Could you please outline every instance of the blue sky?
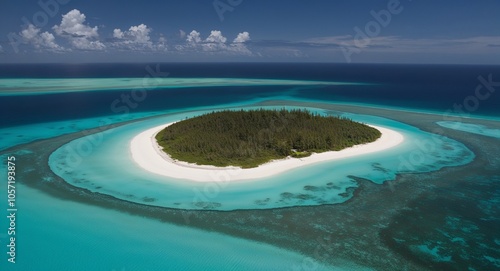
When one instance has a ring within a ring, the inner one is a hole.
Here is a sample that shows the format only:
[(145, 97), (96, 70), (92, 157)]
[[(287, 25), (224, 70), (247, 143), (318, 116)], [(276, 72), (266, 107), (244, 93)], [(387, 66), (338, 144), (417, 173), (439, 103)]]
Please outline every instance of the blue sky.
[(53, 62), (134, 62), (231, 61), (264, 62), (289, 61), (293, 62), (420, 63), (500, 64), (500, 1), (494, 0), (473, 1), (459, 0), (426, 1), (420, 0), (319, 0), (312, 1), (279, 0), (184, 0), (124, 1), (42, 0), (38, 1), (18, 0), (5, 0), (0, 3), (0, 63)]

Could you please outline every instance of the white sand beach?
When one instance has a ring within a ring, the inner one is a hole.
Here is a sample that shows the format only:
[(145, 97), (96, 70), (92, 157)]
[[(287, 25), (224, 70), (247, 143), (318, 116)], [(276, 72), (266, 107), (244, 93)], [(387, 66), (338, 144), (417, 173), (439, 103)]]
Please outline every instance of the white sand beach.
[(219, 167), (203, 165), (198, 165), (180, 161), (174, 160), (162, 151), (155, 138), (156, 134), (166, 127), (174, 123), (169, 123), (149, 129), (135, 136), (130, 143), (130, 149), (133, 160), (142, 168), (153, 173), (173, 178), (190, 180), (199, 182), (232, 181), (256, 179), (267, 177), (288, 171), (288, 170), (324, 161), (330, 161), (382, 151), (389, 149), (398, 145), (404, 141), (404, 136), (396, 131), (382, 127), (370, 125), (380, 131), (382, 135), (378, 140), (370, 143), (358, 145), (338, 151), (334, 151), (319, 153), (315, 153), (308, 157), (302, 158), (288, 158), (272, 161), (255, 168), (246, 169), (242, 169), (238, 167)]

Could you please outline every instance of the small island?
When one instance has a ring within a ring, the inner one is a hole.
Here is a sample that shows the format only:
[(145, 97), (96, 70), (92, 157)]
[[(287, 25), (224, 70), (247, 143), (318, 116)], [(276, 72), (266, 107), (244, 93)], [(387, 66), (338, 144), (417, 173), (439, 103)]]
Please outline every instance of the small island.
[(210, 165), (219, 167), (234, 166), (245, 168), (254, 168), (271, 161), (291, 157), (299, 158), (309, 156), (313, 153), (319, 153), (331, 151), (337, 151), (357, 145), (372, 142), (381, 137), (381, 132), (373, 127), (345, 118), (315, 114), (305, 110), (272, 110), (258, 109), (260, 110), (220, 111), (206, 114), (174, 123), (157, 133), (155, 137), (159, 146), (173, 159), (200, 165)]

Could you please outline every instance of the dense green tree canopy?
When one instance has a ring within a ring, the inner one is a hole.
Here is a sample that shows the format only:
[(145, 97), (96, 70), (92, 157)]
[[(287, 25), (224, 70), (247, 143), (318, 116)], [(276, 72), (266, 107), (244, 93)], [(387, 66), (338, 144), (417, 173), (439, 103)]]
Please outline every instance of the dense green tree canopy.
[(262, 110), (220, 111), (207, 114), (178, 122), (166, 128), (157, 134), (156, 138), (159, 144), (173, 159), (205, 165), (226, 166), (240, 166), (244, 168), (255, 167), (271, 160), (284, 158), (288, 156), (297, 157), (307, 156), (314, 152), (336, 151), (355, 145), (374, 141), (382, 135), (378, 130), (363, 124), (344, 118), (314, 114), (306, 110)]

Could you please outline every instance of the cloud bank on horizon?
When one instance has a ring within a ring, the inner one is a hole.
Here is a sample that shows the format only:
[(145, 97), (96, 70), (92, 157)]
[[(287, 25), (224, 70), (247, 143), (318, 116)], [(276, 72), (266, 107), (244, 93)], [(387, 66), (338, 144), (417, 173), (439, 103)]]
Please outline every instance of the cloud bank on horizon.
[[(74, 9), (63, 15), (60, 24), (52, 26), (53, 33), (46, 31), (42, 32), (41, 29), (32, 24), (28, 24), (23, 30), (18, 33), (11, 33), (11, 38), (13, 46), (17, 47), (23, 45), (30, 45), (38, 51), (58, 52), (87, 51), (109, 51), (113, 50), (124, 51), (151, 52), (166, 52), (170, 50), (184, 51), (205, 52), (225, 54), (231, 54), (252, 55), (252, 53), (244, 44), (250, 40), (250, 34), (245, 31), (238, 34), (230, 43), (220, 30), (214, 30), (204, 39), (199, 31), (193, 30), (185, 37), (184, 43), (169, 45), (166, 38), (161, 37), (154, 41), (150, 36), (153, 29), (142, 23), (136, 26), (132, 26), (127, 30), (122, 30), (116, 27), (113, 31), (111, 39), (105, 40), (101, 39), (98, 26), (91, 26), (86, 23), (86, 15), (77, 9)], [(65, 46), (56, 42), (54, 33), (55, 34), (68, 42)]]
[[(321, 4), (314, 5), (298, 1), (283, 4), (267, 2), (269, 6), (262, 10), (262, 2), (214, 0), (214, 10), (201, 12), (191, 8), (200, 2), (189, 0), (180, 4), (184, 9), (168, 16), (161, 14), (160, 3), (132, 6), (125, 5), (88, 3), (86, 7), (63, 7), (71, 0), (41, 0), (38, 4), (42, 9), (34, 12), (32, 18), (21, 17), (22, 25), (0, 26), (0, 35), (5, 36), (0, 42), (0, 62), (60, 62), (71, 61), (98, 62), (154, 60), (173, 61), (293, 61), (404, 63), (459, 63), (500, 64), (500, 35), (493, 30), (498, 17), (483, 16), (492, 6), (500, 6), (497, 2), (488, 2), (489, 8), (464, 2), (448, 14), (441, 13), (448, 7), (442, 1), (431, 9), (425, 5), (407, 0), (390, 0), (378, 3), (368, 1), (359, 6), (349, 3), (335, 3), (320, 0)], [(478, 22), (467, 23), (464, 17), (478, 18)], [(107, 14), (103, 4), (117, 9)], [(428, 17), (421, 17), (421, 11), (429, 11)], [(172, 3), (163, 2), (169, 8), (173, 8)], [(207, 13), (220, 20), (215, 22)], [(15, 21), (15, 15), (11, 15), (11, 21)], [(361, 6), (370, 8), (365, 11)]]

